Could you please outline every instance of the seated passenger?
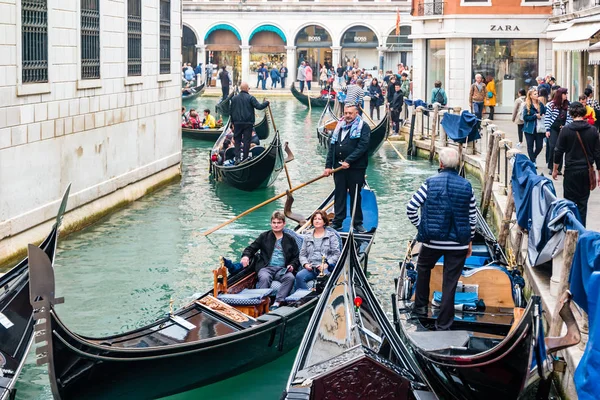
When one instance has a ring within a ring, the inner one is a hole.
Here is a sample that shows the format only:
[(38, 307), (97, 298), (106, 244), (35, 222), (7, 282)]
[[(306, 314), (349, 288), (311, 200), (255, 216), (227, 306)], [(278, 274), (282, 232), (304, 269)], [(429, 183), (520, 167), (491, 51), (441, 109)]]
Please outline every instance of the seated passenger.
[(195, 110), (191, 110), (190, 113), (189, 122), (187, 127), (190, 128), (194, 129), (198, 129), (198, 128), (200, 124), (199, 117), (196, 111)]
[(226, 138), (223, 142), (222, 146), (219, 152), (218, 163), (219, 165), (223, 165), (223, 164), (225, 160), (225, 153), (227, 149), (233, 146), (232, 142), (231, 140)]
[(251, 138), (250, 143), (256, 145), (256, 146), (260, 146), (260, 140), (255, 131), (253, 129)]
[[(320, 273), (329, 274), (339, 259), (341, 252), (338, 237), (332, 229), (325, 229), (329, 224), (329, 220), (327, 214), (324, 210), (317, 210), (311, 217), (310, 221), (314, 228), (313, 232), (305, 236), (299, 258), (300, 263), (303, 267), (297, 274), (295, 279), (296, 289), (308, 289), (307, 282), (316, 279)], [(322, 261), (325, 256), (325, 262)]]
[(204, 109), (204, 118), (201, 125), (200, 129), (214, 129), (216, 125), (216, 122), (214, 116), (210, 115), (210, 110), (208, 109)]
[(257, 288), (270, 288), (273, 280), (281, 282), (281, 286), (277, 293), (275, 301), (270, 309), (275, 309), (280, 306), (281, 302), (290, 294), (294, 284), (294, 273), (298, 271), (299, 265), (299, 250), (295, 238), (283, 231), (285, 224), (285, 217), (283, 212), (275, 211), (271, 217), (271, 230), (261, 233), (256, 240), (247, 247), (243, 252), (243, 256), (240, 262), (244, 268), (248, 266), (252, 257), (260, 250), (258, 257), (255, 262), (254, 267), (258, 277), (258, 281)]
[(187, 85), (183, 88), (182, 89), (182, 95), (191, 95), (193, 92), (189, 84), (185, 84)]

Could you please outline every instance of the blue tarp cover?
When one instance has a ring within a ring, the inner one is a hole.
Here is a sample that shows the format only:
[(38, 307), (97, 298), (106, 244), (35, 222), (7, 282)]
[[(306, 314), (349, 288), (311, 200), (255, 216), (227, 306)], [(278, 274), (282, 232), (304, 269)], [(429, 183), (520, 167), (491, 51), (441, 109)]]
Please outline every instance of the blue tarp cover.
[(479, 129), (480, 127), (480, 122), (474, 114), (465, 111), (460, 114), (452, 114), (448, 113), (444, 114), (441, 124), (445, 131), (448, 137), (457, 143), (471, 142), (480, 139)]
[(586, 231), (580, 235), (573, 261), (570, 280), (574, 301), (584, 310), (588, 313), (589, 321), (589, 338), (582, 358), (575, 372), (574, 380), (579, 400), (596, 400), (600, 391), (600, 331), (598, 322), (600, 318), (600, 232)]

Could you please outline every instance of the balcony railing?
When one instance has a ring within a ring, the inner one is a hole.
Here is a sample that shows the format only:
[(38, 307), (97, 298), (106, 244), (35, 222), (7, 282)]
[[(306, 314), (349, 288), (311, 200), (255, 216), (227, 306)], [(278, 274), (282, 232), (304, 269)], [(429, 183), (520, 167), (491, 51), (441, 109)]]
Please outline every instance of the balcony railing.
[(417, 5), (417, 16), (425, 16), (444, 15), (444, 6), (447, 2), (435, 1), (427, 1), (423, 2), (419, 2)]

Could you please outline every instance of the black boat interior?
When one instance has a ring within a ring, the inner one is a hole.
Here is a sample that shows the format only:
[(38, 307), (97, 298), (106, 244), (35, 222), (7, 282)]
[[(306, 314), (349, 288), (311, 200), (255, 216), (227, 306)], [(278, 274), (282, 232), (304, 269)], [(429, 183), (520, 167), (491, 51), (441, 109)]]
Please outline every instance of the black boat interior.
[[(457, 294), (455, 298), (455, 315), (451, 330), (447, 331), (436, 331), (435, 323), (439, 313), (439, 300), (442, 290), (443, 266), (443, 258), (439, 260), (431, 272), (430, 289), (430, 301), (425, 313), (412, 313), (416, 273), (415, 268), (419, 245), (413, 251), (413, 260), (407, 265), (407, 269), (399, 298), (400, 321), (404, 330), (415, 344), (424, 351), (447, 355), (464, 356), (476, 354), (486, 351), (500, 344), (520, 322), (524, 312), (523, 308), (515, 307), (514, 291), (520, 290), (513, 282), (510, 272), (502, 265), (491, 261), (492, 257), (489, 247), (485, 244), (473, 245), (473, 255), (468, 258), (457, 288)], [(461, 304), (460, 298), (470, 300), (466, 305)], [(475, 305), (469, 302), (476, 300)]]

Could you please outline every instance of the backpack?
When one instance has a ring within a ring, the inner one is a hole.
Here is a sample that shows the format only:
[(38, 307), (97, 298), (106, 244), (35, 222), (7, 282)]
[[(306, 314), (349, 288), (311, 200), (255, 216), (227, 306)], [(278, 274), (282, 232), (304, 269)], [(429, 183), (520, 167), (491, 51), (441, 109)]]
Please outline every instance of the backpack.
[(436, 102), (444, 106), (446, 105), (446, 103), (443, 95), (441, 92), (441, 88), (439, 88), (435, 95), (434, 100), (434, 102)]

